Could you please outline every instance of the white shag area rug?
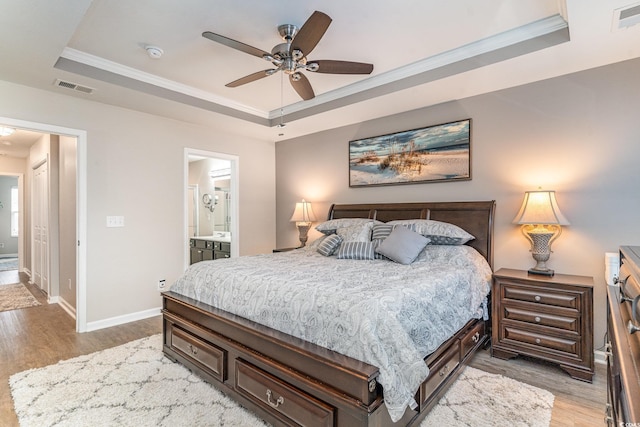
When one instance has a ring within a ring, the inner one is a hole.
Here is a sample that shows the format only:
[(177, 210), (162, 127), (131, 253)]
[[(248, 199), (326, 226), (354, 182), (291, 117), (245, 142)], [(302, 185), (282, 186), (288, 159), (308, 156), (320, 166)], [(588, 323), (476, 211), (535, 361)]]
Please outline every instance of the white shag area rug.
[[(234, 427), (263, 426), (268, 425), (186, 369), (162, 356), (162, 335), (155, 335), (106, 350), (60, 362), (54, 365), (14, 374), (9, 380), (16, 413), (22, 427), (65, 426), (217, 426)], [(487, 373), (467, 367), (458, 380), (420, 426), (549, 426), (554, 397), (551, 393), (501, 376)]]
[(41, 305), (26, 287), (20, 283), (15, 284), (0, 285), (0, 312), (19, 309)]

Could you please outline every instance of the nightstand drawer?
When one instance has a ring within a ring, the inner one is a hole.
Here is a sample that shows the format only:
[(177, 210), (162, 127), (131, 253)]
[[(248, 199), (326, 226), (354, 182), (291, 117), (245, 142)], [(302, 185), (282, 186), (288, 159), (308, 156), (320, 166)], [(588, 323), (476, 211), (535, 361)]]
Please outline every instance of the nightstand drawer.
[(514, 320), (533, 324), (546, 326), (560, 329), (577, 333), (579, 333), (579, 322), (577, 318), (573, 317), (569, 317), (550, 314), (507, 306), (504, 306), (504, 319)]
[(579, 308), (579, 295), (566, 292), (553, 292), (546, 289), (537, 289), (533, 287), (520, 286), (508, 284), (504, 286), (504, 298), (513, 300), (530, 302), (568, 308), (577, 309)]
[(505, 341), (516, 341), (522, 343), (529, 344), (538, 347), (555, 350), (573, 355), (579, 355), (580, 341), (567, 338), (552, 337), (547, 335), (526, 331), (515, 327), (507, 326), (503, 326), (501, 333)]

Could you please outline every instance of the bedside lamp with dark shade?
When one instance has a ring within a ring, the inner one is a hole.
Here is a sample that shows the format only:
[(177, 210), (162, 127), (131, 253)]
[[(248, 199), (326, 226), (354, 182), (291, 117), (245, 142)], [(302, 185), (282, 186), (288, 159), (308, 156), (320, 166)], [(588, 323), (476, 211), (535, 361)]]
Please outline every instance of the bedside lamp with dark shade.
[(561, 226), (570, 224), (569, 222), (560, 211), (555, 196), (555, 191), (545, 191), (540, 190), (525, 192), (525, 196), (520, 210), (513, 221), (514, 224), (522, 225), (522, 232), (531, 244), (531, 250), (533, 258), (537, 262), (536, 266), (528, 270), (529, 273), (553, 276), (555, 272), (546, 266), (546, 262), (549, 260), (551, 251), (550, 247), (552, 242), (561, 234)]
[(306, 202), (303, 198), (302, 202), (296, 203), (295, 209), (293, 214), (290, 220), (292, 222), (296, 222), (296, 225), (299, 231), (299, 239), (301, 243), (300, 247), (304, 247), (308, 239), (308, 231), (311, 226), (312, 222), (316, 221), (316, 218), (311, 206), (311, 202)]

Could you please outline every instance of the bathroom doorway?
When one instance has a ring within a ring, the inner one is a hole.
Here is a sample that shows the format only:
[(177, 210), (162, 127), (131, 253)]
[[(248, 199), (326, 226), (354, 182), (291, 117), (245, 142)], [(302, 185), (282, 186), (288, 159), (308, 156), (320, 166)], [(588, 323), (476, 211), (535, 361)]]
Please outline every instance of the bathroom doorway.
[(238, 232), (239, 228), (238, 217), (238, 156), (185, 148), (185, 266), (190, 265), (190, 238), (218, 238), (231, 243), (231, 257), (239, 255), (238, 241)]

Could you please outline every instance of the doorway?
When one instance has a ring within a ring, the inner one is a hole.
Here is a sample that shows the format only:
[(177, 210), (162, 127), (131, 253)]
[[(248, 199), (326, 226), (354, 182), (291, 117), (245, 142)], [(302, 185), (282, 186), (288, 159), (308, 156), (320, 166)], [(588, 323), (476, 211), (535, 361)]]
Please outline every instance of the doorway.
[[(185, 269), (190, 263), (190, 250), (189, 239), (197, 235), (212, 235), (216, 233), (229, 234), (231, 244), (230, 257), (239, 257), (239, 203), (238, 178), (239, 160), (238, 156), (187, 148), (185, 152), (184, 163), (184, 224), (185, 236), (184, 251)], [(190, 174), (196, 167), (200, 168), (205, 167), (203, 180), (190, 180)]]
[[(5, 126), (40, 133), (59, 138), (63, 145), (68, 140), (74, 141), (73, 155), (66, 159), (73, 170), (73, 179), (75, 186), (72, 196), (75, 203), (75, 220), (72, 226), (75, 232), (73, 240), (72, 258), (75, 262), (74, 271), (70, 273), (73, 277), (75, 284), (75, 314), (77, 332), (86, 332), (87, 328), (86, 301), (86, 238), (87, 234), (86, 179), (87, 175), (86, 164), (86, 152), (87, 138), (86, 131), (4, 117), (0, 117), (0, 123)], [(48, 274), (48, 286), (51, 290), (53, 278), (59, 279), (57, 270), (60, 251), (51, 249), (54, 240), (58, 244), (58, 235), (51, 235), (51, 230), (47, 230), (46, 243), (49, 247), (51, 265), (47, 266)], [(29, 224), (24, 226), (25, 234), (32, 229), (33, 218), (27, 217)], [(41, 165), (37, 163), (25, 165), (25, 169), (36, 169)], [(58, 296), (59, 289), (55, 289), (51, 292), (54, 296)], [(32, 182), (26, 183), (24, 187), (32, 188)], [(56, 268), (51, 272), (51, 267), (55, 262)], [(58, 302), (55, 298), (49, 302)], [(26, 239), (32, 240), (30, 234)], [(50, 210), (52, 204), (47, 203)], [(23, 206), (28, 205), (24, 200)], [(57, 282), (56, 286), (63, 286)], [(33, 206), (28, 207), (33, 211)], [(54, 207), (57, 214), (57, 206)], [(40, 180), (41, 185), (44, 180)], [(47, 270), (43, 269), (40, 273)]]

